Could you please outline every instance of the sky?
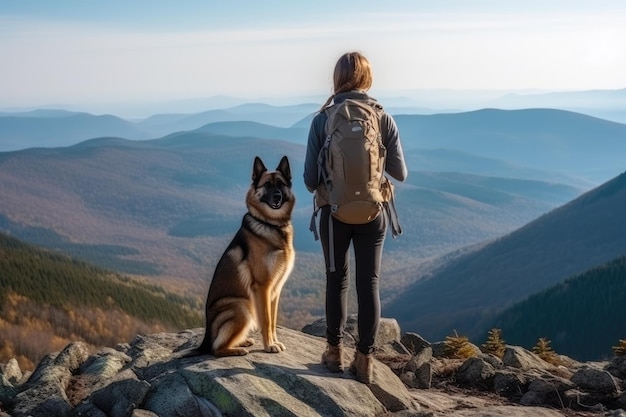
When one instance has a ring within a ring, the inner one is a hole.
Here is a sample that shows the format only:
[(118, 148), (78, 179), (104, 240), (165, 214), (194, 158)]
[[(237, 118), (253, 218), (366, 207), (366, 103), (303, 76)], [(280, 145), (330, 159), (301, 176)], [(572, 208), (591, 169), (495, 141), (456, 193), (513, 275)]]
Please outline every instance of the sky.
[(212, 1), (208, 0), (91, 0), (0, 0), (0, 109), (63, 103), (78, 104), (131, 101), (170, 100), (221, 95), (240, 97), (286, 97), (331, 94), (331, 73), (338, 56), (347, 51), (360, 51), (370, 59), (374, 75), (373, 93), (404, 93), (415, 90), (453, 90), (558, 91), (626, 88), (626, 1), (533, 0), (440, 0), (337, 1), (251, 0)]

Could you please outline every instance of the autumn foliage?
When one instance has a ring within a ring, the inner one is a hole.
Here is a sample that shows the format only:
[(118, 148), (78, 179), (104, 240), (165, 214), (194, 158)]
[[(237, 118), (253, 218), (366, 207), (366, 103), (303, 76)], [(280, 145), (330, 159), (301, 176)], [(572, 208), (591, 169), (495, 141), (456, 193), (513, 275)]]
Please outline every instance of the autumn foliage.
[(0, 233), (0, 336), (0, 363), (5, 363), (11, 358), (16, 358), (23, 369), (31, 369), (48, 353), (58, 351), (73, 341), (83, 341), (94, 347), (113, 346), (121, 342), (127, 342), (139, 333), (170, 331), (204, 325), (200, 303), (167, 292), (160, 287), (116, 274), (71, 259), (65, 256), (31, 247)]

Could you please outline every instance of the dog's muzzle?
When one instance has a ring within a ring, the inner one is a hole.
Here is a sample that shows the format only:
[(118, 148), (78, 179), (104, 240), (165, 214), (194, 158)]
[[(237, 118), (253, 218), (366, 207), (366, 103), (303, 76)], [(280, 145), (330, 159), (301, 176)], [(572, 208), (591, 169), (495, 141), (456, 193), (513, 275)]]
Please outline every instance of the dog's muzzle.
[(276, 190), (272, 195), (269, 204), (272, 208), (277, 209), (281, 207), (283, 202), (283, 195), (281, 191), (280, 190)]

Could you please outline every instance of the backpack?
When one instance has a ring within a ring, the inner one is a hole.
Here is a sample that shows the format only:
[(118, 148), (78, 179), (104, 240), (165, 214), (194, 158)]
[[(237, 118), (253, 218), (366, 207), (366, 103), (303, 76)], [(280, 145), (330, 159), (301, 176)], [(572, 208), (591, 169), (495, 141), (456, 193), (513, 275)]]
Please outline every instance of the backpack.
[(314, 211), (311, 219), (310, 230), (314, 233), (315, 241), (319, 239), (315, 219), (321, 205), (330, 204), (332, 216), (345, 223), (354, 224), (362, 224), (373, 221), (383, 210), (390, 223), (393, 238), (402, 233), (395, 206), (393, 184), (385, 175), (386, 149), (382, 142), (381, 126), (382, 107), (378, 103), (351, 99), (346, 100), (326, 108), (327, 120), (325, 128), (326, 139), (318, 157), (318, 168), (323, 183), (315, 190)]
[(382, 193), (383, 183), (388, 181), (384, 175), (385, 167), (386, 149), (383, 145), (380, 126), (382, 107), (375, 103), (371, 104), (361, 100), (348, 99), (325, 110), (328, 116), (325, 129), (326, 139), (318, 160), (332, 215), (340, 221), (350, 224), (363, 224), (374, 220), (380, 213), (385, 200)]

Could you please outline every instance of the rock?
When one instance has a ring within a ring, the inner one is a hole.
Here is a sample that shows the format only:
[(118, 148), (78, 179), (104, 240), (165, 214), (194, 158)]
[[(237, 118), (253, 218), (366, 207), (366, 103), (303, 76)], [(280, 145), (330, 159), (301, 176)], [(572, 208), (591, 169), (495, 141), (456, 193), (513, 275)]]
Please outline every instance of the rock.
[(509, 398), (513, 400), (521, 398), (526, 391), (529, 384), (528, 378), (523, 374), (516, 370), (510, 369), (506, 369), (502, 370), (497, 370), (494, 375), (493, 382), (493, 387), (495, 392), (500, 395)]
[[(369, 385), (360, 384), (349, 372), (332, 374), (319, 362), (326, 345), (325, 338), (283, 328), (278, 329), (278, 337), (288, 348), (283, 353), (271, 354), (264, 351), (258, 334), (254, 335), (256, 342), (247, 356), (218, 358), (208, 355), (199, 356), (192, 349), (202, 341), (204, 329), (193, 329), (180, 332), (139, 335), (130, 343), (102, 349), (89, 357), (85, 343), (71, 343), (62, 352), (46, 355), (25, 383), (14, 364), (3, 365), (0, 381), (0, 417), (6, 410), (11, 416), (114, 417), (196, 416), (200, 417), (243, 416), (379, 416), (410, 417), (477, 416), (520, 416), (609, 415), (620, 416), (619, 410), (606, 410), (626, 408), (626, 394), (619, 390), (626, 385), (620, 369), (624, 363), (620, 358), (609, 362), (563, 362), (572, 365), (553, 366), (520, 347), (508, 346), (503, 359), (482, 353), (468, 359), (438, 357), (432, 353), (439, 348), (411, 333), (401, 338), (412, 347), (410, 351), (397, 337), (399, 333), (395, 320), (386, 320), (385, 343), (377, 348), (374, 363), (374, 382)], [(355, 353), (354, 348), (346, 347), (346, 362)]]
[(4, 404), (8, 404), (13, 401), (18, 392), (17, 388), (4, 376), (6, 375), (0, 375), (0, 406)]
[(12, 358), (4, 365), (0, 367), (0, 406), (3, 404), (7, 404), (13, 401), (18, 392), (16, 387), (22, 383), (22, 379), (24, 376), (16, 359)]
[[(159, 417), (158, 415), (152, 412), (146, 410), (140, 409), (135, 409), (133, 412), (131, 417)], [(203, 415), (202, 415), (198, 415), (198, 417), (208, 417)], [(214, 417), (218, 417), (217, 413)], [(208, 416), (213, 417), (213, 415)]]
[(445, 358), (446, 356), (446, 346), (444, 341), (440, 341), (431, 344), (432, 353), (433, 357), (438, 358)]
[(493, 378), (495, 374), (495, 370), (494, 367), (484, 360), (478, 357), (474, 357), (466, 360), (457, 371), (456, 378), (459, 383), (471, 386), (482, 388), (488, 390), (490, 390), (493, 385)]
[(552, 369), (555, 367), (531, 352), (519, 346), (506, 346), (502, 359), (503, 365), (520, 369), (525, 371), (534, 369), (547, 370)]
[(432, 348), (430, 347), (426, 347), (413, 356), (407, 365), (406, 369), (410, 371), (414, 371), (424, 364), (429, 362), (433, 359)]
[(405, 367), (405, 370), (408, 375), (404, 376), (403, 380), (409, 387), (421, 389), (427, 389), (431, 387), (432, 379), (432, 367), (430, 361), (433, 359), (431, 346), (427, 346), (422, 348), (417, 354), (410, 359)]
[(617, 356), (606, 366), (606, 370), (610, 372), (613, 375), (617, 377), (622, 379), (626, 378), (626, 356)]
[(387, 344), (401, 343), (401, 331), (400, 327), (398, 323), (395, 319), (391, 318), (381, 318), (380, 321), (375, 343), (376, 343), (376, 346), (383, 346)]
[(413, 388), (424, 389), (430, 389), (432, 382), (432, 365), (429, 363), (424, 363), (414, 372), (415, 376), (413, 383)]
[(481, 353), (481, 354), (477, 356), (480, 358), (491, 365), (494, 369), (501, 369), (504, 365), (501, 359), (493, 354), (489, 354)]
[(615, 403), (616, 407), (618, 407), (621, 409), (626, 409), (626, 391), (623, 391), (616, 400)]
[(142, 403), (147, 393), (150, 388), (150, 384), (146, 381), (140, 381), (132, 370), (126, 369), (108, 380), (105, 385), (94, 390), (88, 397), (88, 401), (111, 417), (125, 417), (129, 415), (137, 405)]
[(16, 359), (12, 358), (6, 363), (4, 367), (0, 368), (0, 376), (4, 376), (9, 383), (14, 384), (19, 384), (23, 377), (23, 374)]
[(561, 393), (567, 390), (571, 389), (575, 387), (575, 385), (572, 381), (547, 374), (539, 378), (533, 380), (528, 386), (528, 390), (540, 393), (545, 393), (556, 392)]
[[(408, 332), (408, 333), (403, 334), (400, 340), (403, 345), (414, 355), (419, 355), (421, 351), (427, 348), (431, 347), (430, 343), (419, 335), (415, 333)], [(431, 353), (432, 356), (432, 349), (430, 349)]]
[(85, 402), (84, 403), (80, 403), (77, 407), (72, 410), (70, 414), (71, 417), (108, 417), (106, 413), (91, 403)]
[(572, 377), (571, 381), (582, 389), (589, 391), (594, 391), (606, 394), (616, 394), (618, 391), (618, 385), (616, 380), (609, 372), (588, 367), (584, 367), (576, 372)]
[(58, 354), (51, 354), (41, 362), (9, 411), (12, 416), (80, 416), (99, 417), (172, 415), (214, 417), (225, 415), (250, 416), (361, 416), (403, 412), (407, 415), (420, 415), (420, 406), (413, 398), (406, 387), (389, 367), (378, 361), (374, 360), (374, 379), (371, 385), (360, 384), (349, 372), (338, 375), (329, 372), (319, 361), (326, 344), (323, 339), (280, 327), (277, 336), (288, 347), (285, 352), (271, 354), (264, 351), (258, 334), (249, 354), (245, 356), (218, 358), (209, 355), (185, 357), (185, 349), (198, 345), (205, 329), (196, 329), (174, 334), (139, 335), (123, 350), (104, 349), (90, 357), (85, 356), (84, 344), (72, 344)]
[(11, 414), (14, 417), (39, 416), (64, 416), (72, 410), (66, 391), (73, 372), (78, 370), (88, 356), (88, 349), (86, 344), (82, 342), (75, 342), (68, 345), (64, 350), (57, 354), (51, 354), (42, 360), (25, 385), (24, 389), (14, 398)]
[(567, 416), (555, 410), (551, 410), (540, 407), (524, 407), (513, 404), (505, 404), (496, 401), (492, 398), (473, 394), (474, 391), (465, 392), (459, 391), (446, 392), (436, 389), (429, 390), (417, 390), (412, 393), (415, 399), (422, 405), (422, 409), (430, 412), (427, 416), (438, 417), (456, 417), (460, 416), (475, 417), (564, 417)]
[(411, 388), (420, 389), (430, 389), (432, 382), (432, 367), (430, 363), (425, 363), (414, 371), (407, 371), (400, 374), (400, 378), (402, 382), (406, 385)]
[(131, 357), (124, 353), (110, 348), (104, 348), (86, 361), (81, 367), (80, 373), (94, 375), (101, 379), (113, 377), (122, 367), (131, 362)]
[[(399, 325), (395, 319), (389, 318), (381, 318), (380, 320), (378, 332), (376, 336), (375, 345), (377, 349), (387, 344), (394, 342), (401, 343), (401, 333)], [(354, 348), (358, 339), (358, 328), (357, 315), (353, 314), (348, 316), (344, 332), (344, 346)], [(326, 319), (323, 318), (303, 327), (301, 332), (326, 339)]]
[(530, 417), (528, 416), (537, 417), (564, 417), (566, 415), (557, 411), (539, 407), (528, 408), (513, 406), (498, 406), (494, 407), (491, 407), (486, 410), (477, 409), (461, 410), (454, 411), (454, 417)]
[(187, 383), (183, 375), (173, 371), (171, 374), (154, 382), (149, 397), (142, 406), (146, 411), (155, 415), (206, 416), (217, 416), (221, 415), (215, 405), (212, 406), (208, 400), (202, 401), (202, 398), (196, 396)]
[[(247, 356), (215, 359), (210, 357), (197, 359), (181, 365), (178, 370), (194, 394), (200, 397), (211, 400), (216, 407), (225, 414), (246, 416), (281, 415), (343, 415), (347, 416), (374, 415), (389, 411), (408, 409), (418, 410), (420, 406), (413, 402), (406, 388), (390, 369), (378, 361), (374, 362), (374, 382), (369, 386), (359, 383), (347, 372), (339, 375), (328, 372), (320, 362), (320, 357), (325, 345), (325, 340), (286, 329), (279, 329), (279, 339), (288, 347), (287, 351), (277, 355), (267, 354), (259, 347)], [(359, 397), (358, 403), (352, 400)]]
[(563, 401), (564, 393), (565, 392), (575, 387), (575, 384), (568, 380), (554, 376), (548, 374), (533, 380), (528, 387), (528, 391), (524, 394), (520, 400), (520, 404), (528, 406), (543, 406), (548, 405), (556, 407), (563, 407), (564, 405)]

